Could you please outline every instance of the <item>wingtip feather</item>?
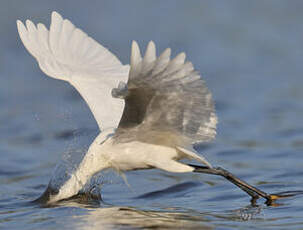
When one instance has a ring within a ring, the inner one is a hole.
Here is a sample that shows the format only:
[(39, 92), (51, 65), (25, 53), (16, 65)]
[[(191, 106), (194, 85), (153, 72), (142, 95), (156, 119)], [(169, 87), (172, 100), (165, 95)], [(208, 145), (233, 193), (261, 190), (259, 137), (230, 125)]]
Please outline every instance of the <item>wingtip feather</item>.
[(163, 52), (160, 57), (162, 56), (166, 56), (166, 57), (170, 58), (171, 54), (171, 48), (166, 48)]
[(132, 41), (131, 57), (131, 66), (135, 66), (140, 63), (142, 59), (139, 46), (138, 45), (136, 41)]
[(51, 19), (52, 21), (55, 20), (63, 20), (62, 16), (57, 12), (55, 11), (53, 11), (51, 15)]
[(22, 21), (18, 19), (17, 21), (16, 19), (17, 28), (18, 28), (22, 25), (23, 25)]
[(45, 25), (41, 23), (38, 23), (37, 25), (37, 29), (43, 31), (47, 31), (47, 29)]
[(152, 41), (151, 40), (148, 44), (145, 54), (144, 58), (144, 62), (148, 63), (150, 62), (154, 62), (152, 61), (156, 60), (156, 47), (154, 42)]
[(25, 26), (22, 21), (18, 20), (16, 21), (17, 25), (17, 28), (19, 35), (21, 38), (22, 40), (22, 35), (26, 34), (27, 30)]
[(19, 34), (20, 38), (26, 48), (28, 44), (27, 32), (28, 33), (26, 26), (24, 25), (22, 21), (18, 20), (17, 21), (17, 30)]
[(168, 63), (170, 59), (171, 54), (171, 50), (170, 48), (166, 48), (161, 54), (158, 59), (159, 64), (162, 64), (162, 62), (166, 62)]
[(34, 23), (30, 20), (26, 20), (26, 26), (28, 30), (35, 28), (35, 27)]
[(182, 52), (178, 54), (172, 61), (174, 61), (174, 60), (178, 63), (183, 64), (185, 62), (186, 56), (185, 52)]

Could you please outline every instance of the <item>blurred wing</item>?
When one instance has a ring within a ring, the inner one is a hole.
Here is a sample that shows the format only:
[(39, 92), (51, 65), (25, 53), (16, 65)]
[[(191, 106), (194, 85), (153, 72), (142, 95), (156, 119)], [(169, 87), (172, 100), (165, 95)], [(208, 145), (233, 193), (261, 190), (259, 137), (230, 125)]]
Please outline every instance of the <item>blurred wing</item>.
[(166, 49), (156, 60), (155, 46), (153, 42), (149, 42), (144, 58), (142, 59), (138, 45), (133, 41), (131, 59), (131, 66), (129, 78), (127, 85), (120, 84), (119, 87), (113, 90), (113, 96), (118, 97), (124, 97), (125, 101), (125, 108), (115, 136), (117, 141), (128, 141), (137, 140), (165, 145), (172, 145), (185, 146), (185, 144), (212, 140), (215, 136), (217, 119), (211, 94), (206, 87), (205, 83), (194, 69), (190, 62), (184, 63), (186, 54), (182, 53), (170, 61), (170, 49)]
[(113, 99), (111, 95), (111, 90), (120, 81), (126, 81), (128, 76), (129, 69), (129, 65), (122, 65), (118, 58), (81, 30), (77, 28), (68, 20), (61, 17), (57, 12), (53, 12), (52, 15), (50, 30), (40, 23), (36, 26), (31, 21), (27, 20), (25, 26), (21, 21), (17, 21), (18, 32), (23, 43), (27, 49), (37, 60), (42, 71), (50, 77), (67, 81), (77, 89), (89, 106), (100, 128), (105, 129), (108, 127), (117, 127), (122, 114), (124, 103), (118, 100)]

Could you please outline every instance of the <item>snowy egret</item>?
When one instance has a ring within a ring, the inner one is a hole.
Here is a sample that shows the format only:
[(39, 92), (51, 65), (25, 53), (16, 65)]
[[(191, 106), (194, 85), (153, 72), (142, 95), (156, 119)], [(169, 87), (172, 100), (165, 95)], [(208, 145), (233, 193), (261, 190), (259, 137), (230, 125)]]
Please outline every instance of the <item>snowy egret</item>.
[[(213, 174), (223, 176), (249, 194), (253, 198), (263, 197), (269, 201), (279, 197), (274, 195), (270, 195), (244, 182), (222, 168), (214, 167), (202, 156), (197, 153), (193, 147), (194, 143), (212, 140), (215, 136), (217, 119), (211, 94), (203, 81), (190, 62), (185, 62), (185, 54), (181, 53), (171, 60), (170, 55), (170, 49), (166, 49), (158, 58), (154, 42), (149, 42), (143, 59), (136, 41), (132, 43), (130, 67), (122, 64), (113, 54), (67, 20), (62, 18), (57, 12), (53, 12), (49, 31), (43, 24), (36, 25), (27, 19), (25, 26), (21, 21), (17, 21), (18, 32), (22, 41), (27, 49), (37, 60), (42, 71), (48, 76), (67, 81), (77, 89), (89, 106), (98, 124), (101, 131), (89, 148), (86, 154), (77, 168), (66, 182), (59, 188), (52, 188), (50, 184), (39, 200), (50, 203), (71, 197), (77, 193), (93, 175), (107, 168), (112, 168), (119, 172), (131, 170), (156, 168), (175, 173), (195, 172)], [(196, 160), (206, 166), (187, 164), (178, 161), (185, 158)]]

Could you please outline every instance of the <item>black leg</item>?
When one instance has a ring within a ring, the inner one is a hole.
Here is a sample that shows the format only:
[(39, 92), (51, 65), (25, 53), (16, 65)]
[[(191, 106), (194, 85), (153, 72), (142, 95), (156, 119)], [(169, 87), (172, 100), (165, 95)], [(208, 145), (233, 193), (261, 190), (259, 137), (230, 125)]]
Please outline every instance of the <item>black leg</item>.
[(252, 202), (254, 202), (260, 197), (262, 197), (266, 199), (266, 203), (268, 204), (272, 204), (274, 200), (285, 197), (286, 196), (281, 196), (272, 194), (268, 194), (255, 187), (250, 185), (244, 181), (235, 176), (231, 173), (224, 169), (220, 167), (211, 168), (204, 166), (190, 164), (188, 165), (195, 168), (194, 172), (201, 173), (217, 175), (221, 176), (225, 178), (234, 184), (245, 192), (252, 197)]

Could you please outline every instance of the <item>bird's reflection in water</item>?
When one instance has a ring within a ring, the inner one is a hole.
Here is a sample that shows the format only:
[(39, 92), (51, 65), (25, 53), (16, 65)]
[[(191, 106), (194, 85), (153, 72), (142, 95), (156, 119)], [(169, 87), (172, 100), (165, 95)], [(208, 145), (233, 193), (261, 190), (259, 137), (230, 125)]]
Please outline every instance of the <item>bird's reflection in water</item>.
[(81, 218), (82, 222), (81, 226), (75, 226), (81, 229), (135, 229), (180, 229), (213, 229), (213, 227), (209, 224), (207, 219), (205, 219), (203, 215), (190, 215), (186, 213), (176, 212), (172, 210), (166, 211), (147, 211), (139, 210), (134, 208), (126, 207), (108, 207), (104, 208), (99, 208), (92, 211), (87, 215), (79, 217), (79, 216), (74, 218)]
[[(255, 221), (262, 222), (266, 220), (266, 216), (265, 214), (267, 207), (266, 205), (260, 202), (255, 204), (251, 203), (246, 206), (227, 211), (200, 211), (183, 208), (169, 207), (171, 208), (155, 208), (152, 210), (143, 210), (139, 207), (125, 207), (115, 206), (104, 203), (101, 198), (99, 187), (94, 187), (87, 192), (80, 193), (72, 198), (59, 203), (56, 205), (71, 206), (75, 206), (80, 208), (84, 208), (88, 210), (87, 214), (79, 216), (79, 215), (72, 217), (77, 219), (75, 229), (160, 229), (214, 229), (214, 223), (221, 223), (225, 225), (232, 221)], [(172, 188), (176, 188), (178, 194), (178, 188), (190, 187), (197, 186), (197, 184), (187, 182), (172, 186), (166, 189), (152, 192), (133, 198), (136, 199), (141, 199), (145, 196), (145, 199), (154, 198), (167, 195), (167, 193), (174, 193)], [(279, 205), (283, 205), (281, 202)]]
[(104, 206), (103, 205), (94, 208), (93, 207), (87, 215), (78, 216), (74, 216), (77, 220), (77, 225), (74, 229), (152, 229), (214, 229), (216, 225), (221, 223), (225, 226), (229, 223), (234, 223), (234, 221), (262, 221), (266, 220), (264, 212), (266, 206), (262, 206), (254, 207), (250, 205), (234, 210), (218, 212), (198, 212), (194, 210), (190, 210), (175, 208), (170, 208), (154, 211), (156, 210), (142, 210), (138, 208), (130, 207)]

